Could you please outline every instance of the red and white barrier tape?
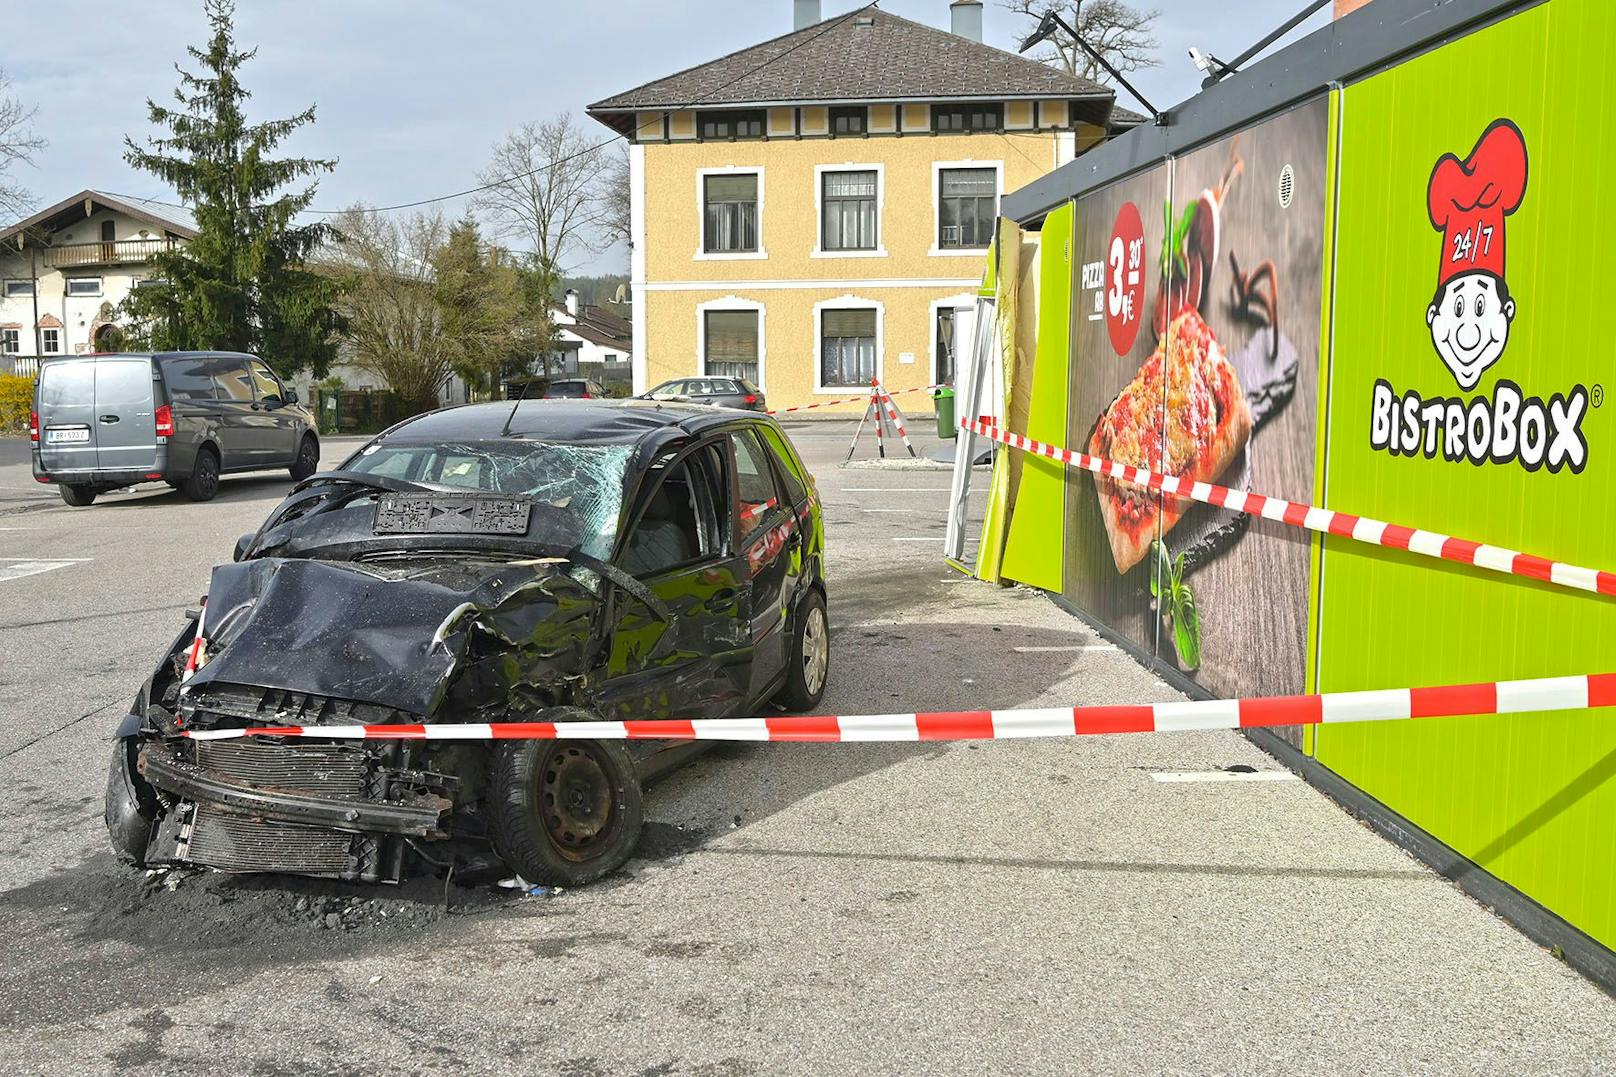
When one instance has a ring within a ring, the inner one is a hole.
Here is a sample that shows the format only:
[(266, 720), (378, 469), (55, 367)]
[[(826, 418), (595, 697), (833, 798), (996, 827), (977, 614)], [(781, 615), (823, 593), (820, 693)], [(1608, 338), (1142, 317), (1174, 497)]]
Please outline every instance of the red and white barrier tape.
[(1004, 444), (1110, 478), (1323, 533), (1347, 537), (1370, 544), (1388, 547), (1609, 596), (1616, 596), (1616, 574), (1437, 533), (1199, 481), (1191, 481), (1062, 448), (1002, 430), (990, 423), (961, 419), (960, 427)]
[(1098, 734), (1230, 730), (1270, 726), (1343, 723), (1616, 707), (1616, 672), (1473, 684), (1276, 697), (1123, 705), (840, 716), (793, 716), (719, 719), (463, 724), (397, 724), (338, 726), (261, 726), (242, 729), (186, 730), (183, 735), (199, 741), (268, 736), (353, 740), (690, 740), (805, 742), (887, 742), (1065, 737)]
[[(867, 392), (855, 397), (840, 398), (811, 404), (780, 409), (767, 410), (766, 414), (776, 415), (808, 410), (855, 402), (868, 402), (869, 396)], [(944, 386), (940, 384), (915, 387), (896, 391), (897, 395), (908, 393), (933, 390)]]

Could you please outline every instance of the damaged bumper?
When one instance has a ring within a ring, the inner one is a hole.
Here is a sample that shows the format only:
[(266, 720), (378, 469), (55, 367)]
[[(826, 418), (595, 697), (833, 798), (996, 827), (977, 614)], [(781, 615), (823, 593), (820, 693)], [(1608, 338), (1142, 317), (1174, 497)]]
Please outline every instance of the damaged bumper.
[(456, 779), (411, 768), (399, 746), (387, 745), (377, 752), (344, 745), (147, 740), (132, 757), (138, 777), (172, 805), (153, 828), (142, 860), (147, 863), (193, 863), (235, 872), (271, 871), (370, 881), (396, 881), (401, 877), (406, 843), (415, 839), (430, 841), (447, 837)]

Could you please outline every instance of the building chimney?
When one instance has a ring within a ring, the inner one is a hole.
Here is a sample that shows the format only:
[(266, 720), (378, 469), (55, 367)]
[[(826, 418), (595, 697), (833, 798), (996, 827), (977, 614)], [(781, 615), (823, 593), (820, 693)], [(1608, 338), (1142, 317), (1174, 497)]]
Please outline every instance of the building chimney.
[(579, 313), (579, 292), (575, 289), (568, 288), (564, 294), (564, 306), (568, 315), (576, 319)]
[(793, 30), (799, 30), (822, 21), (820, 0), (793, 0), (794, 18)]
[(980, 0), (952, 0), (950, 7), (951, 31), (955, 34), (977, 42), (983, 42), (983, 5)]

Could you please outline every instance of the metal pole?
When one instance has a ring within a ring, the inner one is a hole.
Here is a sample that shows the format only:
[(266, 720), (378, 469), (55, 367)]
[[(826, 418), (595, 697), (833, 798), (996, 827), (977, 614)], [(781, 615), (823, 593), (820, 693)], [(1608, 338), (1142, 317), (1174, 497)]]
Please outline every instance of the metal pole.
[(856, 449), (860, 437), (865, 424), (868, 419), (873, 406), (873, 397), (872, 402), (867, 406), (866, 411), (861, 418), (849, 447), (848, 453), (843, 465), (844, 466), (850, 462)]

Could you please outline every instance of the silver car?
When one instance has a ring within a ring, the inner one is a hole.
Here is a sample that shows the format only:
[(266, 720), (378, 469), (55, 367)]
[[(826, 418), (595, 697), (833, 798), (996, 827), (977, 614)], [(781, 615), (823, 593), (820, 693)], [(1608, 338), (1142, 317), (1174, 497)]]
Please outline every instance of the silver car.
[(767, 411), (764, 393), (750, 379), (720, 376), (673, 379), (665, 382), (642, 394), (645, 399), (688, 401), (744, 410)]
[(319, 445), (313, 417), (263, 361), (249, 354), (221, 352), (174, 352), (166, 353), (86, 355), (51, 359), (42, 364), (36, 387), (31, 425), (33, 475), (39, 482), (57, 484), (67, 505), (89, 506), (99, 493), (148, 481), (163, 481), (197, 501), (209, 500), (217, 493), (221, 474), (283, 468), (299, 481), (318, 470)]

